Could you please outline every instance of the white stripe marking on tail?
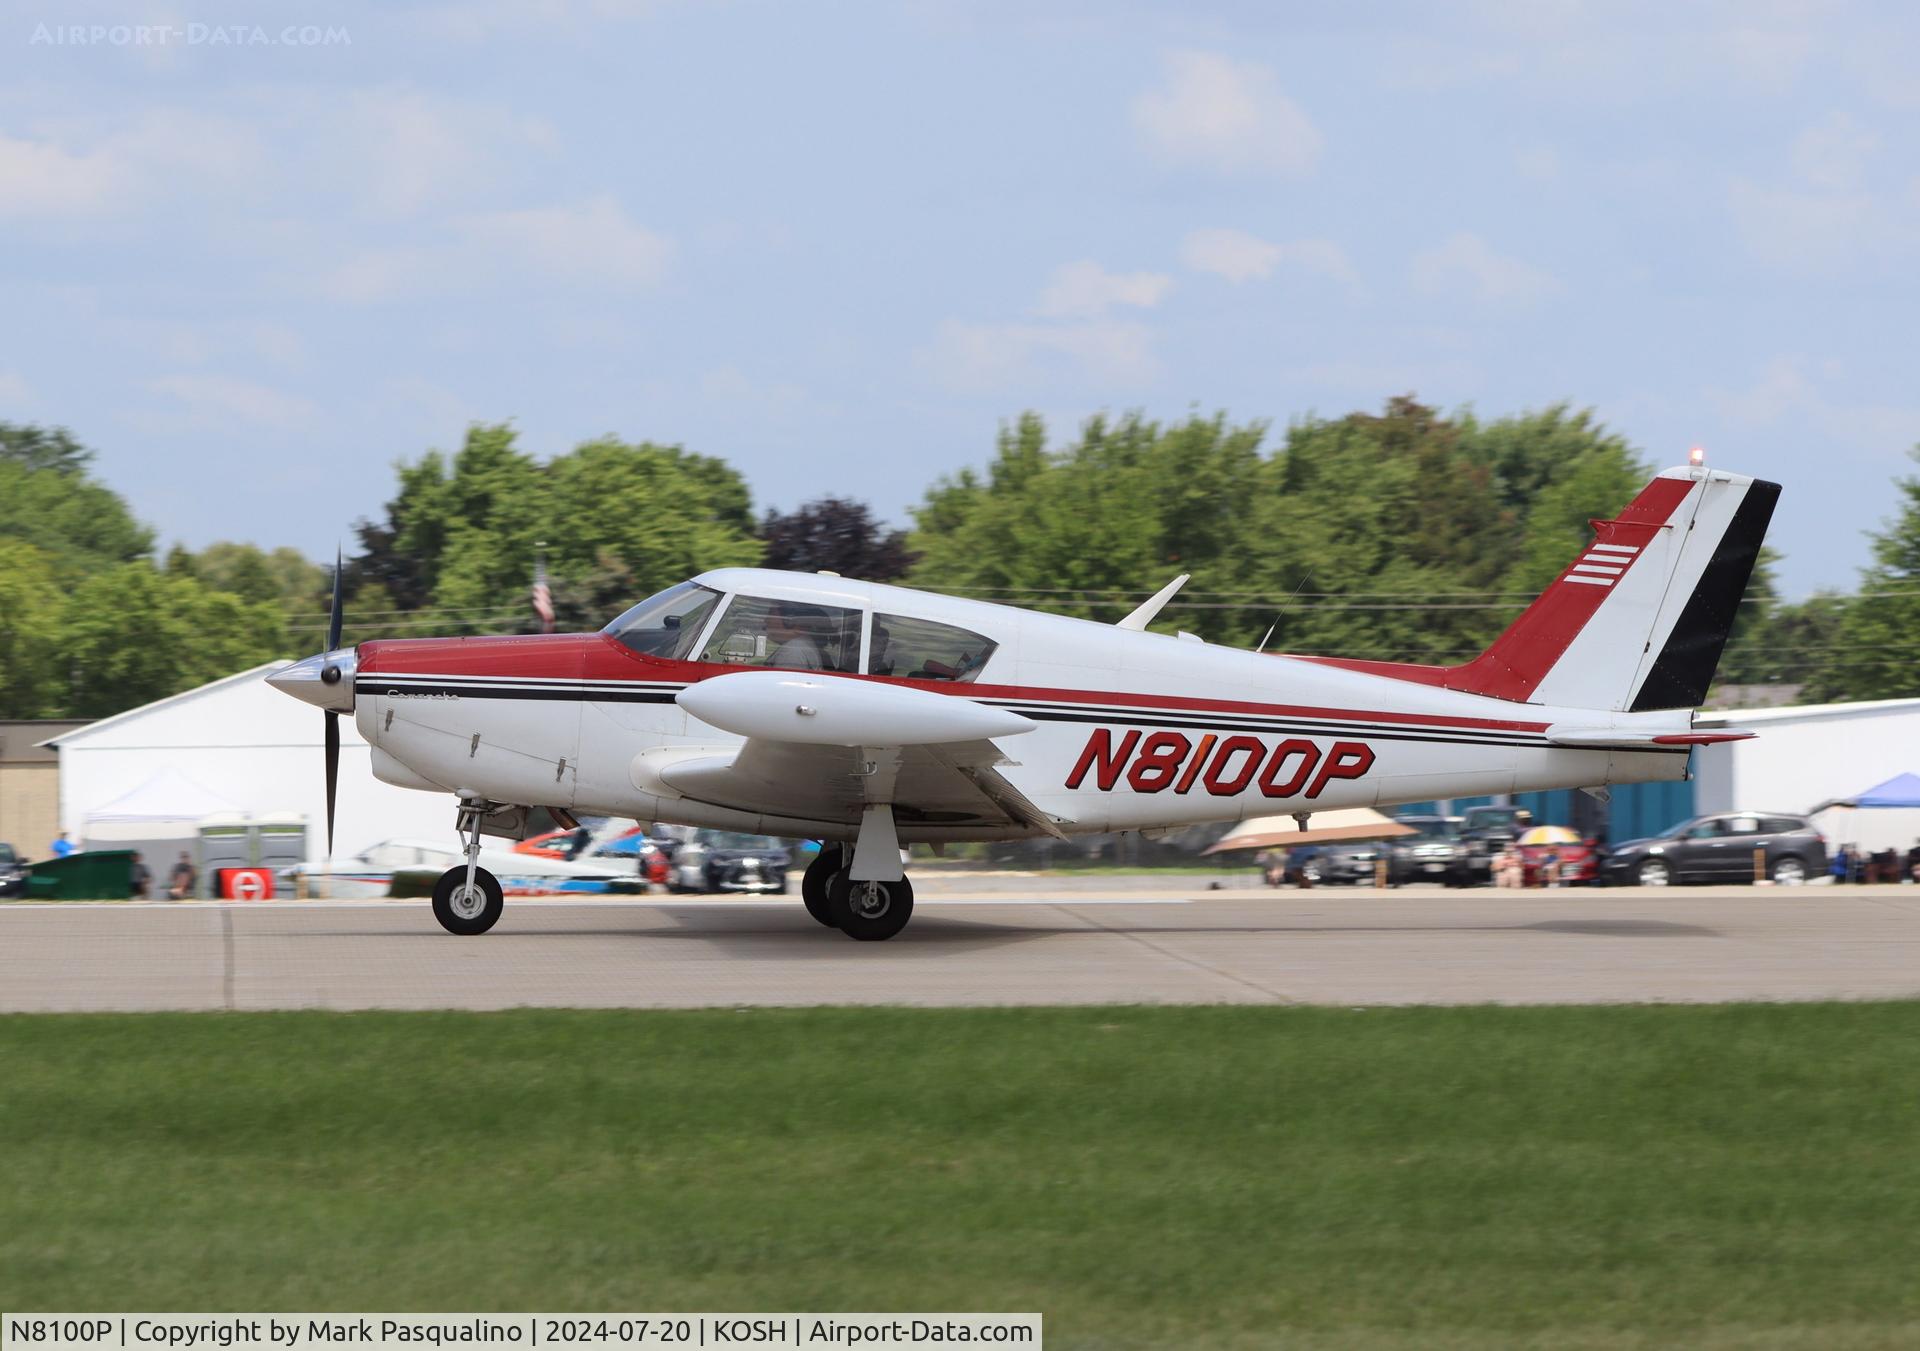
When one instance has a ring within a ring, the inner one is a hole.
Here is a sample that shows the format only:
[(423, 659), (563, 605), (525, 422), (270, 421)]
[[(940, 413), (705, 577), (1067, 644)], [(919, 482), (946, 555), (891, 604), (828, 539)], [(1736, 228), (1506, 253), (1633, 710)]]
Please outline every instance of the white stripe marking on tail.
[(1597, 543), (1589, 546), (1590, 551), (1595, 551), (1624, 554), (1630, 556), (1639, 553), (1639, 546), (1630, 546), (1602, 543)]

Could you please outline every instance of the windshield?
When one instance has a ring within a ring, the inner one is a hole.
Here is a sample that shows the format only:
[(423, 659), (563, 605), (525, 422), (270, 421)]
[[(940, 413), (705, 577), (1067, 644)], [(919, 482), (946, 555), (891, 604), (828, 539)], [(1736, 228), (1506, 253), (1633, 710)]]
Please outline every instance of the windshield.
[(701, 630), (720, 598), (720, 593), (689, 580), (637, 604), (607, 625), (603, 631), (627, 648), (640, 655), (679, 660), (688, 658)]
[(1402, 818), (1400, 823), (1415, 828), (1416, 838), (1432, 840), (1450, 840), (1456, 838), (1458, 832), (1454, 822), (1445, 818)]
[(703, 831), (699, 837), (702, 843), (713, 849), (740, 850), (779, 850), (785, 847), (776, 839), (736, 832), (718, 831)]

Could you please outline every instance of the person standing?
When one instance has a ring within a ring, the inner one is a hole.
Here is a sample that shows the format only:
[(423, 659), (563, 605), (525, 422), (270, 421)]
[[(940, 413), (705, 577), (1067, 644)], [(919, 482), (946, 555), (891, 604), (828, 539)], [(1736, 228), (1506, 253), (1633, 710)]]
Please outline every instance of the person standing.
[(63, 831), (59, 832), (50, 847), (52, 855), (55, 859), (64, 859), (76, 852), (76, 846), (70, 839), (67, 832)]
[(182, 851), (170, 874), (168, 896), (172, 899), (188, 899), (193, 897), (197, 881), (197, 872), (187, 851)]
[(130, 895), (132, 899), (148, 899), (150, 891), (152, 878), (150, 869), (144, 864), (141, 854), (137, 851), (132, 854), (130, 877)]

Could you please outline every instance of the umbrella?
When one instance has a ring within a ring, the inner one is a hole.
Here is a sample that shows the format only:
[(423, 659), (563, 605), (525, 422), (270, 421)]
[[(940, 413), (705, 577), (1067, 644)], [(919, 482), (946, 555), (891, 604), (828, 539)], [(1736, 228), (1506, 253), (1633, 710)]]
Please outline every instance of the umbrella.
[(1248, 818), (1202, 853), (1208, 855), (1230, 851), (1345, 841), (1383, 839), (1415, 834), (1416, 830), (1371, 809), (1356, 808), (1314, 813), (1306, 830), (1301, 830), (1290, 815)]
[(1548, 825), (1535, 827), (1523, 833), (1517, 840), (1517, 844), (1526, 846), (1580, 844), (1582, 840), (1578, 833), (1566, 827)]

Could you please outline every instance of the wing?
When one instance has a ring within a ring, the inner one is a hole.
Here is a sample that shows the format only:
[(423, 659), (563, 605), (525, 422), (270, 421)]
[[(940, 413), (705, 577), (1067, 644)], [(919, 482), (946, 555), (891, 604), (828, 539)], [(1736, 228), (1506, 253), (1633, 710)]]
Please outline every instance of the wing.
[[(661, 781), (685, 797), (740, 810), (807, 819), (857, 821), (874, 796), (869, 784), (882, 769), (859, 748), (819, 746), (751, 739), (736, 753), (721, 753), (678, 760), (658, 769)], [(878, 799), (890, 802), (900, 824), (1019, 826), (1062, 837), (1062, 822), (1045, 815), (998, 770), (1009, 761), (991, 741), (899, 748), (893, 786)]]
[(672, 758), (655, 769), (663, 784), (690, 798), (732, 808), (811, 819), (857, 821), (867, 806), (888, 802), (900, 824), (1019, 826), (1059, 836), (1061, 822), (1043, 813), (999, 771), (1011, 762), (993, 740), (1029, 732), (1035, 724), (1022, 716), (953, 695), (848, 678), (795, 672), (742, 672), (702, 682), (681, 692), (677, 701), (698, 719), (747, 739), (737, 750)]

